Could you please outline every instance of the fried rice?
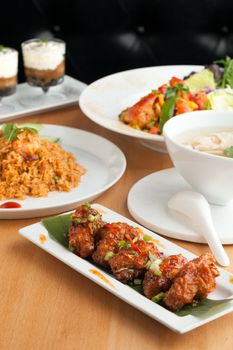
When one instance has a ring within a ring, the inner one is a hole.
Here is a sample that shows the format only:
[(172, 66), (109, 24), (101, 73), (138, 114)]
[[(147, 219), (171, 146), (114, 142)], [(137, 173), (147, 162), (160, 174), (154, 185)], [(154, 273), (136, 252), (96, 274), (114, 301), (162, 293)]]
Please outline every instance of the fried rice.
[(64, 191), (68, 192), (79, 184), (81, 176), (85, 173), (85, 169), (77, 163), (73, 154), (64, 150), (58, 143), (52, 143), (46, 139), (41, 139), (37, 134), (27, 130), (18, 134), (16, 139), (12, 141), (7, 140), (0, 130), (0, 200), (13, 198), (18, 199), (23, 199), (27, 196), (40, 197), (46, 197), (50, 191)]

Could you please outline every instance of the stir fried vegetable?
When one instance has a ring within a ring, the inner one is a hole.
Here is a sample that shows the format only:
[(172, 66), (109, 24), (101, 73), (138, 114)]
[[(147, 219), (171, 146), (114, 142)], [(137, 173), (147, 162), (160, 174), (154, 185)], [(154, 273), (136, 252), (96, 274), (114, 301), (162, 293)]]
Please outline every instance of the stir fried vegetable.
[(215, 109), (233, 109), (233, 94), (224, 88), (233, 88), (233, 59), (228, 58), (217, 61), (213, 64), (206, 66), (201, 72), (193, 72), (187, 77), (180, 79), (176, 77), (172, 77), (168, 83), (162, 85), (145, 96), (132, 106), (122, 111), (119, 116), (120, 120), (135, 129), (154, 134), (162, 134), (164, 124), (171, 118), (179, 114), (198, 110)]

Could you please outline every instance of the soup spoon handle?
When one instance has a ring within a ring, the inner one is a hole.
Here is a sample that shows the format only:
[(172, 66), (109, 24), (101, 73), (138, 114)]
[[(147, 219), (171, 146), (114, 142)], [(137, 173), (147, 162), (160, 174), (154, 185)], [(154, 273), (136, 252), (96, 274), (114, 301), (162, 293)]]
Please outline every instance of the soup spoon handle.
[(203, 236), (208, 244), (215, 258), (220, 265), (225, 266), (229, 266), (230, 262), (229, 258), (226, 253), (223, 247), (216, 231), (214, 227), (211, 214), (210, 207), (206, 199), (200, 194), (196, 192), (192, 191), (183, 191), (177, 193), (169, 200), (168, 205), (169, 209), (180, 213), (188, 217), (191, 221), (193, 227), (195, 231)]

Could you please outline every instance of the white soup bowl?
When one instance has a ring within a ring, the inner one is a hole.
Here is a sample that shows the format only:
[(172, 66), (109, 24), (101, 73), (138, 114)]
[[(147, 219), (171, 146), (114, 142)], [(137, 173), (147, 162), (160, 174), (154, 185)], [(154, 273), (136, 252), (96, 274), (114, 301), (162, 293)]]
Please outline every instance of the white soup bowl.
[(192, 187), (196, 191), (205, 196), (209, 203), (219, 205), (225, 205), (233, 200), (233, 158), (219, 156), (195, 150), (181, 143), (187, 134), (187, 138), (198, 135), (198, 133), (203, 134), (203, 130), (207, 132), (214, 132), (230, 130), (233, 131), (233, 111), (215, 111), (209, 110), (207, 111), (199, 111), (182, 114), (172, 118), (165, 124), (163, 132), (167, 148), (175, 167), (180, 174)]

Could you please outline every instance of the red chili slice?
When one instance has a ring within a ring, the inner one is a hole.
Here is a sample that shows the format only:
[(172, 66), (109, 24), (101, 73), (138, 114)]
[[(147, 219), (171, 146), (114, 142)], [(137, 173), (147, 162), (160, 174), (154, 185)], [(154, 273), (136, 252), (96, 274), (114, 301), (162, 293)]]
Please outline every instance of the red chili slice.
[(114, 228), (111, 224), (107, 223), (103, 226), (109, 230), (107, 231), (109, 231), (115, 234), (117, 232), (116, 228)]
[(131, 247), (132, 249), (141, 253), (141, 249), (137, 246), (135, 244), (131, 238), (127, 233), (125, 236), (129, 241), (131, 245)]

